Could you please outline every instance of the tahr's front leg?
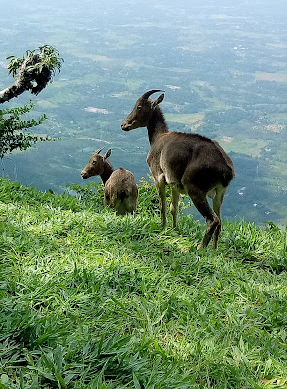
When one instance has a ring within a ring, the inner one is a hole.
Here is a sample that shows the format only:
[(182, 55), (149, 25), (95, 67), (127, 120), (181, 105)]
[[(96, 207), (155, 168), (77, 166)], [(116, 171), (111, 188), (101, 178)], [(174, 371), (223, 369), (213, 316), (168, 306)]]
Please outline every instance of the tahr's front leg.
[(164, 228), (166, 225), (166, 197), (165, 184), (164, 180), (159, 181), (161, 182), (156, 182), (156, 187), (159, 195), (160, 201), (161, 223)]
[(176, 228), (177, 224), (178, 207), (179, 195), (180, 195), (178, 191), (174, 188), (172, 188), (172, 197), (171, 201), (170, 210), (172, 214), (173, 220), (173, 228)]

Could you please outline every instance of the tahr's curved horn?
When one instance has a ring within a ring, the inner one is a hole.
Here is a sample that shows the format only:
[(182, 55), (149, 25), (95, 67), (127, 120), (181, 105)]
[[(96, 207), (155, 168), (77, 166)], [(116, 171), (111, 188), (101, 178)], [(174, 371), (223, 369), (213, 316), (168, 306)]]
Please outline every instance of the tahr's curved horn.
[(98, 154), (105, 148), (103, 147), (100, 148), (96, 150), (95, 150), (94, 154)]
[(142, 95), (142, 99), (143, 99), (147, 100), (153, 93), (160, 92), (165, 92), (161, 90), (152, 89), (154, 90), (150, 90), (146, 92)]

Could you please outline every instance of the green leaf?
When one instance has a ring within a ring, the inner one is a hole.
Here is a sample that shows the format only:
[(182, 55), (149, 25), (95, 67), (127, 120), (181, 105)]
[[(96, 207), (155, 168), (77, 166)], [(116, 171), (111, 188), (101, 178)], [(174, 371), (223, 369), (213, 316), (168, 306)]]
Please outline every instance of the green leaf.
[(140, 384), (135, 373), (133, 371), (133, 380), (135, 388), (136, 389), (142, 389)]

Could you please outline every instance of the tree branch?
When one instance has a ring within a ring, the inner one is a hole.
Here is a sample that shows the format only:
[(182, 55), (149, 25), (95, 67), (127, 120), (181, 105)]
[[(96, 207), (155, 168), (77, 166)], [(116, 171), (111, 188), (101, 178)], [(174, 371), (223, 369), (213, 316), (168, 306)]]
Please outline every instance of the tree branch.
[(57, 51), (55, 55), (55, 49), (45, 46), (40, 48), (40, 53), (31, 52), (26, 59), (22, 60), (14, 57), (14, 61), (11, 61), (10, 70), (14, 76), (17, 74), (15, 82), (11, 86), (0, 91), (0, 104), (10, 100), (15, 97), (17, 97), (26, 91), (30, 91), (31, 93), (36, 95), (43, 90), (52, 79), (54, 73), (57, 67), (60, 72), (61, 63), (61, 59), (57, 57)]

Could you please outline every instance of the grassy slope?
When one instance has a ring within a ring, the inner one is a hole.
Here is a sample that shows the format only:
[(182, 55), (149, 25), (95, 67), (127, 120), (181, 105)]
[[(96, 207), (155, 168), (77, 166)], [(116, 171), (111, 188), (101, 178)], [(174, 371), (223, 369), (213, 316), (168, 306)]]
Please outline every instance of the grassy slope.
[(102, 207), (102, 187), (98, 186), (93, 200), (93, 186), (78, 190), (79, 199), (65, 194), (58, 196), (48, 193), (44, 194), (1, 178), (0, 186), (0, 388), (241, 388), (287, 388), (287, 273), (286, 233), (273, 226), (264, 228), (242, 222), (232, 223), (225, 222), (218, 250), (214, 251), (210, 248), (197, 253), (196, 249), (205, 225), (189, 216), (180, 216), (178, 230), (161, 230), (155, 190), (146, 183), (141, 184), (139, 210), (135, 216), (116, 217), (112, 211)]

